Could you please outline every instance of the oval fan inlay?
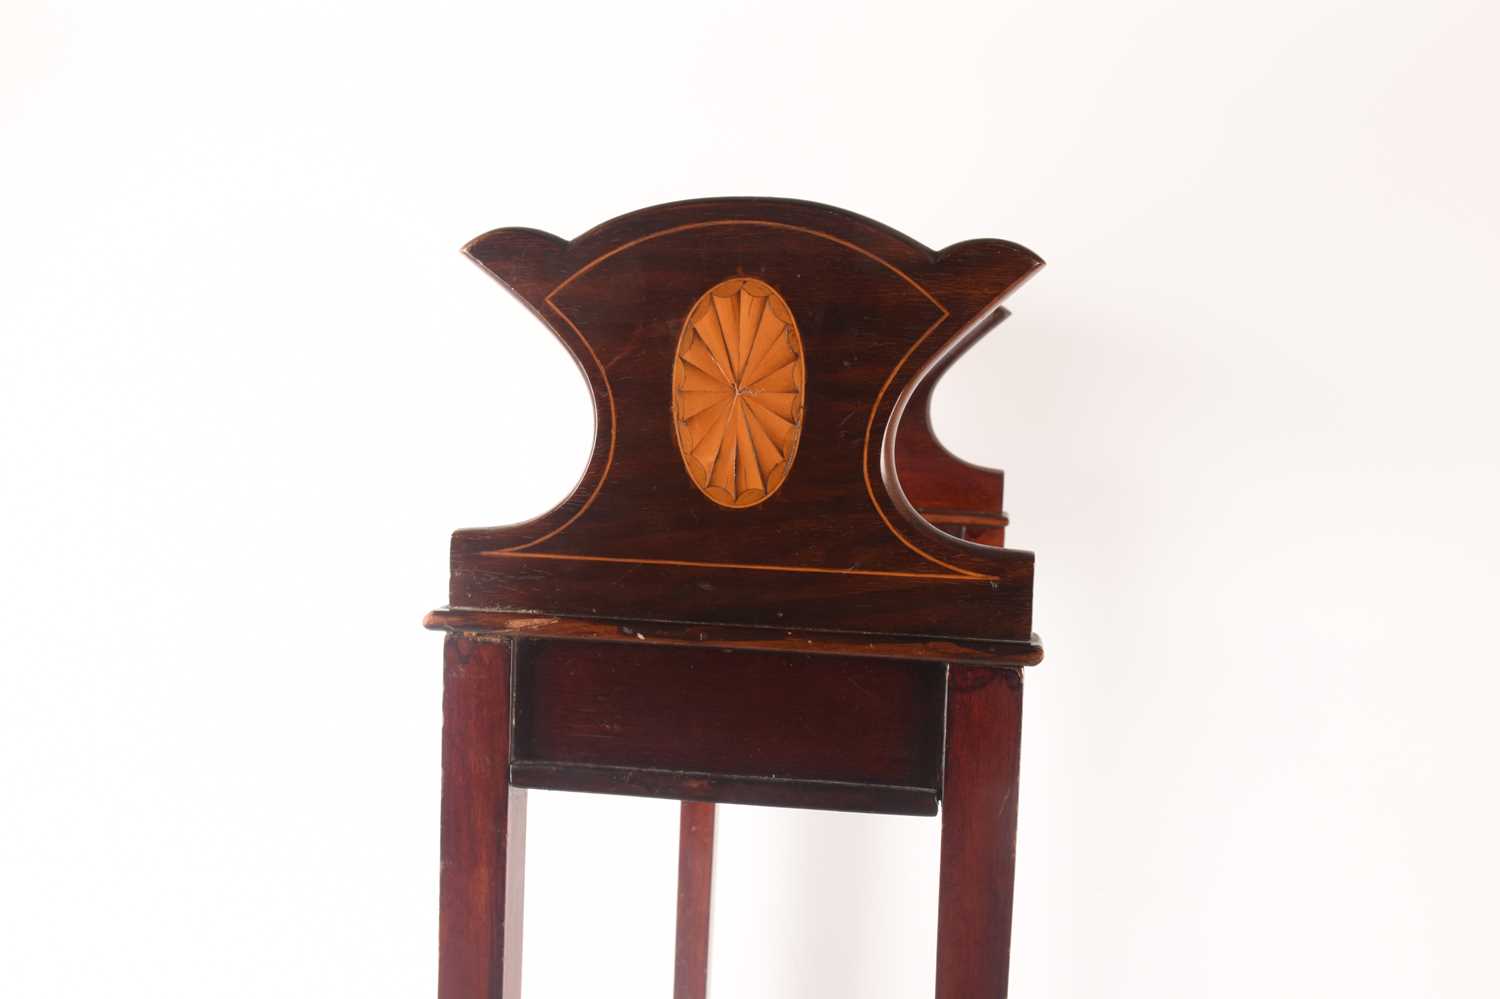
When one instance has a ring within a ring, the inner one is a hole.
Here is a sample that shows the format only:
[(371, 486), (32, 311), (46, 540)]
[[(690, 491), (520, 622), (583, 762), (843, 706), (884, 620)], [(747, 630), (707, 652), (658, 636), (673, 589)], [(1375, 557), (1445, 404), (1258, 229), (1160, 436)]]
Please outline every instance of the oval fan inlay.
[(805, 378), (802, 345), (796, 323), (784, 299), (769, 285), (753, 278), (732, 278), (715, 285), (694, 304), (683, 326), (674, 360), (672, 414), (681, 453), (689, 476), (704, 494), (723, 507), (749, 507), (769, 498), (785, 480), (794, 460), (802, 424)]

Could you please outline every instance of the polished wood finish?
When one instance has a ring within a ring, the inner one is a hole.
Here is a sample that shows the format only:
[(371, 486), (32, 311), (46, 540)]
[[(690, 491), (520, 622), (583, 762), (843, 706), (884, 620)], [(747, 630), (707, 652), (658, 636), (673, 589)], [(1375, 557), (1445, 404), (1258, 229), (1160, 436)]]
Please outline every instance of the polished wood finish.
[(950, 673), (946, 764), (944, 772), (936, 988), (937, 999), (1001, 999), (1007, 994), (1017, 821), (1022, 684), (1021, 671), (994, 671), (956, 666)]
[(706, 999), (708, 985), (708, 969), (711, 916), (712, 878), (715, 844), (716, 807), (713, 803), (688, 801), (681, 805), (679, 844), (679, 861), (674, 984), (674, 999)]
[[(533, 309), (577, 359), (593, 396), (596, 421), (594, 450), (578, 487), (554, 510), (524, 525), (456, 531), (452, 547), (451, 607), (736, 626), (882, 632), (891, 635), (1025, 642), (1031, 638), (1032, 555), (963, 541), (922, 518), (901, 490), (891, 442), (910, 393), (935, 361), (994, 325), (1001, 301), (1041, 264), (1027, 249), (999, 240), (973, 240), (936, 252), (857, 215), (807, 203), (766, 199), (716, 199), (650, 208), (605, 224), (570, 242), (526, 228), (494, 230), (468, 245), (470, 256)], [(706, 291), (732, 275), (760, 282), (789, 303), (803, 349), (805, 400), (794, 465), (774, 493), (750, 507), (728, 507), (710, 499), (684, 470), (671, 422), (673, 371), (683, 322)]]
[(510, 780), (516, 787), (605, 794), (615, 794), (683, 800), (702, 800), (730, 804), (819, 809), (833, 811), (932, 816), (938, 813), (939, 792), (925, 787), (746, 776), (729, 774), (569, 764), (518, 762), (510, 768)]
[(689, 647), (792, 652), (820, 655), (872, 657), (927, 662), (940, 669), (947, 663), (1001, 667), (1031, 666), (1043, 660), (1043, 649), (1036, 635), (1026, 642), (937, 639), (885, 634), (682, 624), (665, 622), (566, 617), (520, 612), (442, 609), (428, 614), (424, 622), (428, 628), (459, 634), (526, 636), (559, 640), (587, 640), (639, 645), (643, 642)]
[(508, 641), (485, 641), (449, 635), (445, 644), (442, 811), (439, 937), (439, 999), (516, 999), (520, 994), (522, 913), (524, 885), (525, 790), (508, 786), (506, 772), (508, 757), (510, 650)]
[(972, 240), (937, 252), (868, 219), (825, 206), (774, 199), (710, 199), (649, 208), (608, 222), (571, 241), (530, 229), (494, 229), (465, 248), (470, 257), (531, 308), (579, 363), (595, 407), (595, 444), (580, 483), (556, 508), (527, 523), (454, 532), (448, 607), (428, 615), (427, 626), (446, 632), (441, 999), (516, 999), (525, 787), (681, 798), (676, 996), (706, 995), (715, 805), (719, 802), (943, 816), (936, 987), (938, 999), (992, 999), (1006, 995), (1014, 866), (1022, 672), (1043, 654), (1031, 629), (1033, 556), (1005, 548), (1004, 474), (954, 457), (934, 435), (929, 412), (934, 384), (959, 357), (1006, 316), (1000, 302), (1041, 265), (1031, 251), (1001, 240)]
[(703, 648), (518, 640), (515, 661), (512, 780), (538, 786), (609, 791), (693, 799), (711, 793), (736, 802), (869, 811), (934, 812), (940, 787), (945, 673), (915, 663)]
[[(903, 492), (922, 517), (940, 529), (959, 538), (994, 546), (1003, 546), (1007, 518), (1003, 511), (1004, 471), (974, 464), (952, 455), (937, 437), (931, 421), (931, 395), (943, 376), (982, 336), (982, 330), (951, 349), (915, 387), (899, 425), (895, 443), (895, 462)], [(1009, 314), (999, 308), (987, 321), (986, 329), (994, 327)]]

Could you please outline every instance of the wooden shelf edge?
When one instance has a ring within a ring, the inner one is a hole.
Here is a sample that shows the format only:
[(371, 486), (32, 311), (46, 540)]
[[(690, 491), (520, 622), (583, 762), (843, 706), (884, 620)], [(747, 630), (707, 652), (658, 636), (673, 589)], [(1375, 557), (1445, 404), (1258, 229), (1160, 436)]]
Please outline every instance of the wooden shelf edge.
[(443, 608), (431, 612), (423, 619), (425, 628), (475, 636), (515, 636), (540, 638), (760, 650), (928, 661), (1000, 668), (1030, 667), (1043, 659), (1041, 640), (1034, 634), (1029, 642), (953, 639), (916, 636), (751, 627), (561, 616), (519, 611)]
[(510, 765), (510, 784), (515, 787), (702, 801), (720, 803), (888, 814), (931, 816), (938, 813), (939, 793), (933, 788), (808, 779), (672, 771), (659, 769), (517, 760)]

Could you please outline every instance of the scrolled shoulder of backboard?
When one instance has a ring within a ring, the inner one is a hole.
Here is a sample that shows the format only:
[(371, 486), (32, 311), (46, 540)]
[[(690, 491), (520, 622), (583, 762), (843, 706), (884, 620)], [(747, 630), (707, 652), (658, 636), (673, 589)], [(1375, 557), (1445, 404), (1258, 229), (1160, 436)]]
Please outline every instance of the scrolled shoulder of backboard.
[(589, 390), (595, 418), (593, 446), (583, 475), (568, 496), (552, 510), (530, 521), (502, 527), (465, 529), (454, 532), (453, 549), (534, 543), (559, 531), (586, 505), (605, 477), (613, 453), (615, 412), (607, 372), (588, 343), (560, 311), (553, 308), (548, 298), (566, 275), (570, 242), (550, 233), (532, 228), (510, 227), (491, 230), (466, 243), (462, 251), (522, 303), (554, 334), (577, 364)]

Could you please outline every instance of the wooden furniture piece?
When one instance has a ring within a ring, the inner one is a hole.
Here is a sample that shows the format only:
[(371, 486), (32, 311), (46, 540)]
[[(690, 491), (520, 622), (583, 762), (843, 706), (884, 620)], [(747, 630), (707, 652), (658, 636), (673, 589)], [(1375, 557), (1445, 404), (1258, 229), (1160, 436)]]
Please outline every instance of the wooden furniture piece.
[(446, 631), (439, 992), (441, 999), (514, 999), (518, 996), (526, 788), (658, 796), (682, 800), (676, 983), (678, 999), (705, 995), (715, 802), (929, 815), (942, 811), (937, 997), (949, 999), (1004, 996), (1008, 969), (1023, 668), (1042, 659), (1031, 629), (1032, 554), (1004, 548), (1003, 473), (958, 460), (936, 441), (927, 415), (930, 393), (941, 372), (1006, 315), (999, 303), (1042, 264), (1028, 249), (996, 239), (969, 240), (936, 253), (884, 226), (829, 206), (772, 199), (716, 199), (664, 205), (619, 217), (569, 242), (533, 229), (496, 229), (469, 243), (466, 253), (531, 308), (575, 357), (593, 396), (597, 429), (587, 469), (572, 494), (551, 512), (523, 524), (454, 533), (449, 607), (429, 614), (427, 626)]

